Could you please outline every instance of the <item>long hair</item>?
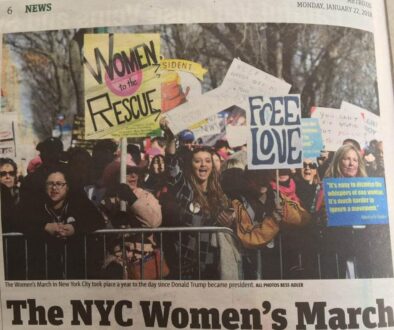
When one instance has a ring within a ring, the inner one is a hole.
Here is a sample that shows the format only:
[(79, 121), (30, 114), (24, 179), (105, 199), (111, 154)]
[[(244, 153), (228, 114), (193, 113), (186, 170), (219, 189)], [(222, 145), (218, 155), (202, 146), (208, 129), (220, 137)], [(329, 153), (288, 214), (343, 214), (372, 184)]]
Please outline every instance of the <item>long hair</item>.
[(358, 161), (358, 169), (356, 177), (367, 177), (367, 174), (364, 162), (360, 153), (356, 147), (351, 144), (345, 144), (338, 149), (334, 154), (333, 159), (330, 165), (325, 174), (325, 177), (329, 177), (338, 178), (344, 177), (344, 176), (340, 167), (341, 161), (349, 151), (353, 151), (356, 153)]
[[(215, 218), (222, 210), (228, 206), (229, 202), (221, 187), (219, 179), (219, 174), (215, 168), (213, 163), (212, 150), (207, 147), (200, 147), (194, 149), (191, 154), (190, 157), (186, 163), (185, 170), (185, 174), (186, 178), (191, 185), (193, 191), (194, 201), (200, 205), (203, 212), (208, 214), (209, 213)], [(192, 171), (192, 159), (194, 154), (199, 152), (205, 152), (209, 153), (211, 158), (212, 164), (212, 170), (208, 178), (207, 186), (207, 190), (206, 194), (202, 191), (198, 182)]]
[[(148, 171), (150, 175), (155, 174), (154, 171), (154, 164), (159, 161), (161, 158), (162, 162), (164, 165), (165, 166), (165, 159), (163, 155), (159, 154), (160, 155), (155, 155), (150, 162), (149, 167), (149, 171)], [(163, 174), (165, 172), (164, 170)], [(158, 173), (161, 174), (163, 173)], [(165, 167), (164, 168), (165, 171)]]

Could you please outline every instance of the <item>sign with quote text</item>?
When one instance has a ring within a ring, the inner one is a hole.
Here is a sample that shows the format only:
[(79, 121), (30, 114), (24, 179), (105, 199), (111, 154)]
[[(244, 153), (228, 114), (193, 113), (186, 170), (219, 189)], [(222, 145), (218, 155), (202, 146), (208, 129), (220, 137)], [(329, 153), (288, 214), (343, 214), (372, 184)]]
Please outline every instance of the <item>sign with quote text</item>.
[(325, 202), (328, 219), (328, 226), (348, 226), (378, 224), (388, 224), (388, 218), (387, 199), (384, 178), (370, 177), (361, 177), (359, 178), (325, 178), (323, 181)]

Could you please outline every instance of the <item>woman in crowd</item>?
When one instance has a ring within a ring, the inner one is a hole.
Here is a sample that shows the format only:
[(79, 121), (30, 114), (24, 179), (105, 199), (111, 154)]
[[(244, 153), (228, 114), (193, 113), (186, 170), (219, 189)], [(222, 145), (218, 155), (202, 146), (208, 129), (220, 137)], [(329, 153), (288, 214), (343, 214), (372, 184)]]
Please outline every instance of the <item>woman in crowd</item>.
[[(169, 175), (168, 181), (170, 193), (173, 197), (174, 203), (169, 202), (164, 208), (171, 208), (173, 218), (171, 223), (165, 225), (187, 226), (194, 227), (217, 225), (217, 217), (229, 207), (229, 202), (221, 188), (217, 171), (214, 165), (212, 149), (205, 147), (195, 148), (185, 159), (182, 166), (179, 158), (175, 156), (174, 144), (170, 144), (166, 153), (166, 165)], [(172, 276), (176, 278), (189, 279), (197, 279), (199, 272), (198, 266), (200, 266), (200, 273), (202, 278), (218, 278), (218, 249), (211, 244), (212, 236), (203, 232), (200, 236), (200, 242), (197, 242), (197, 235), (183, 233), (181, 243), (175, 243), (175, 255), (180, 255), (181, 261), (173, 259), (172, 268)]]
[[(307, 243), (309, 239), (308, 226), (310, 224), (311, 216), (309, 212), (301, 205), (301, 201), (297, 193), (295, 180), (293, 178), (293, 172), (289, 169), (282, 169), (278, 171), (278, 180), (275, 179), (270, 182), (271, 186), (274, 191), (279, 191), (280, 197), (284, 199), (288, 204), (292, 205), (296, 215), (297, 222), (284, 221), (287, 225), (282, 226), (281, 238), (282, 252), (284, 256), (283, 261), (283, 278), (307, 278), (311, 276), (305, 267), (309, 266), (305, 259), (306, 259), (306, 252), (308, 248)], [(280, 184), (278, 186), (276, 181)]]
[[(42, 203), (24, 205), (20, 205), (18, 217), (22, 231), (29, 239), (29, 252), (29, 278), (40, 279), (47, 278), (52, 279), (75, 278), (84, 278), (84, 260), (82, 251), (84, 251), (83, 240), (83, 235), (104, 227), (104, 220), (101, 214), (89, 200), (83, 192), (77, 192), (70, 187), (66, 171), (63, 167), (59, 166), (49, 170), (43, 188), (46, 198)], [(43, 245), (47, 243), (47, 248)]]
[(296, 185), (294, 179), (292, 178), (292, 174), (290, 169), (281, 169), (278, 173), (278, 179), (279, 185), (278, 187), (275, 178), (271, 180), (270, 184), (273, 190), (279, 190), (280, 193), (285, 196), (289, 199), (295, 202), (299, 203), (301, 201), (300, 200), (296, 192)]
[(364, 162), (361, 155), (359, 151), (356, 147), (349, 143), (340, 147), (336, 152), (333, 157), (333, 159), (324, 177), (344, 178), (345, 177), (366, 177), (367, 175)]
[(302, 168), (298, 170), (295, 177), (296, 185), (296, 193), (300, 200), (301, 205), (311, 214), (313, 220), (306, 226), (299, 229), (296, 236), (293, 236), (294, 242), (294, 250), (298, 250), (299, 255), (297, 256), (300, 260), (298, 264), (302, 265), (296, 269), (303, 278), (316, 278), (319, 276), (318, 271), (318, 254), (321, 249), (319, 242), (322, 234), (321, 219), (322, 206), (324, 202), (324, 196), (322, 187), (322, 183), (319, 176), (317, 163), (312, 159), (304, 159)]
[[(109, 226), (114, 228), (127, 227), (157, 227), (161, 225), (162, 219), (161, 207), (156, 198), (149, 192), (141, 187), (142, 179), (142, 170), (136, 166), (127, 166), (126, 171), (126, 183), (120, 184), (120, 162), (117, 169), (111, 168), (109, 173), (104, 171), (102, 180), (106, 188), (104, 199), (101, 202), (101, 207), (108, 216), (110, 221)], [(122, 210), (121, 201), (126, 202), (126, 207)]]
[(282, 218), (282, 212), (276, 208), (274, 193), (269, 183), (271, 177), (258, 172), (248, 175), (249, 179), (253, 176), (253, 181), (248, 180), (245, 171), (240, 168), (233, 167), (223, 171), (221, 175), (221, 183), (223, 190), (232, 202), (232, 207), (234, 211), (227, 214), (219, 215), (218, 220), (224, 226), (232, 228), (242, 243), (245, 248), (242, 259), (244, 278), (249, 279), (274, 278), (278, 264), (276, 257), (273, 252), (269, 247), (273, 247), (273, 241), (279, 231), (279, 225)]
[[(101, 203), (101, 208), (109, 219), (109, 227), (122, 229), (131, 228), (154, 228), (160, 226), (162, 221), (162, 214), (161, 207), (157, 199), (149, 192), (141, 188), (142, 177), (141, 168), (134, 166), (128, 166), (126, 172), (126, 183), (120, 184), (119, 172), (120, 168), (120, 163), (117, 170), (109, 174), (104, 172), (103, 177), (106, 177), (103, 181), (107, 187), (105, 196)], [(104, 263), (102, 272), (103, 277), (115, 279), (136, 279), (130, 271), (132, 265), (139, 262), (142, 256), (142, 248), (144, 252), (144, 258), (148, 256), (153, 250), (156, 245), (153, 235), (143, 235), (139, 234), (133, 235), (128, 234), (121, 237), (116, 237), (109, 246), (110, 247), (107, 259)], [(121, 258), (115, 254), (114, 250), (123, 251), (123, 248), (129, 252)], [(145, 243), (142, 247), (142, 238)]]
[(167, 177), (165, 171), (165, 160), (163, 155), (157, 155), (153, 157), (149, 167), (148, 176), (145, 178), (144, 187), (149, 191), (155, 196), (159, 198), (162, 192), (167, 190), (166, 189)]
[[(335, 277), (344, 278), (357, 278), (384, 277), (390, 276), (390, 271), (384, 270), (384, 264), (388, 263), (381, 259), (383, 255), (390, 259), (389, 239), (385, 233), (389, 229), (384, 225), (369, 225), (367, 226), (339, 227), (327, 227), (325, 233), (325, 247), (326, 253), (323, 264), (324, 269), (323, 274), (327, 274), (329, 278)], [(367, 175), (363, 159), (358, 149), (351, 144), (345, 144), (338, 149), (335, 154), (332, 162), (326, 173), (326, 177), (343, 178), (366, 177)], [(379, 237), (379, 239), (371, 241), (370, 237)]]
[(16, 206), (19, 201), (19, 190), (17, 186), (17, 165), (12, 159), (8, 158), (0, 158), (0, 173), (1, 195), (2, 232), (10, 232), (17, 231), (17, 228), (15, 226), (15, 216)]
[(214, 166), (217, 172), (219, 173), (221, 172), (221, 168), (223, 164), (224, 160), (217, 152), (213, 152), (213, 154), (212, 154)]
[[(0, 175), (1, 197), (1, 211), (2, 233), (17, 232), (19, 231), (16, 221), (16, 212), (19, 201), (19, 190), (17, 184), (17, 165), (11, 158), (0, 158)], [(3, 251), (6, 268), (5, 269), (5, 275), (7, 280), (19, 280), (24, 279), (25, 270), (23, 265), (15, 260), (23, 260), (24, 256), (24, 248), (23, 239), (19, 237), (2, 238), (7, 244)]]
[(321, 181), (317, 170), (318, 166), (316, 162), (313, 161), (313, 159), (305, 159), (303, 162), (303, 168), (297, 172), (296, 181), (296, 193), (300, 200), (302, 206), (312, 214), (320, 210), (323, 200), (323, 193), (321, 185)]

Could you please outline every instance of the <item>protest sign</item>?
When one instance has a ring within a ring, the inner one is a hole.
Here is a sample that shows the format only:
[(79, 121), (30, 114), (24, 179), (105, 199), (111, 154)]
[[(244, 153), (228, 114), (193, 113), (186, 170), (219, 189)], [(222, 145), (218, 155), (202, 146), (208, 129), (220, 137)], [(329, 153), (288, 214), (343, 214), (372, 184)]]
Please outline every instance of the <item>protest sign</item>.
[(377, 224), (388, 224), (388, 218), (387, 201), (384, 178), (371, 178), (363, 177), (361, 178), (327, 178), (323, 180), (325, 201), (328, 219), (328, 226), (347, 226)]
[(319, 125), (319, 120), (316, 118), (302, 118), (301, 120), (303, 143), (303, 155), (304, 159), (311, 158), (316, 158), (320, 156), (320, 153), (323, 148), (322, 132)]
[(171, 131), (176, 134), (198, 122), (207, 118), (233, 105), (233, 100), (221, 94), (220, 89), (218, 88), (201, 95), (199, 100), (187, 102), (165, 113), (165, 115), (168, 121)]
[(94, 150), (93, 149), (94, 145), (97, 142), (94, 140), (86, 140), (84, 139), (85, 133), (84, 135), (85, 129), (85, 121), (84, 117), (76, 115), (74, 117), (72, 130), (71, 145), (73, 147), (80, 147), (90, 151)]
[(249, 126), (248, 149), (248, 167), (251, 169), (270, 169), (293, 168), (301, 167), (302, 161), (301, 110), (300, 95), (287, 95), (285, 96), (270, 97), (258, 96), (249, 97), (249, 111), (247, 111), (247, 122)]
[(157, 73), (160, 57), (160, 34), (86, 34), (84, 41), (85, 112), (85, 138), (90, 139), (122, 137), (142, 137), (150, 134), (159, 128), (158, 119), (161, 104), (160, 85), (160, 80)]
[(198, 101), (185, 103), (166, 113), (170, 128), (174, 134), (176, 134), (197, 122), (226, 109), (231, 106), (236, 105), (244, 109), (248, 109), (247, 97), (251, 95), (284, 95), (289, 92), (291, 85), (263, 71), (237, 59), (233, 59), (233, 61), (221, 85), (221, 86), (202, 95)]
[(253, 95), (263, 95), (267, 96), (274, 95), (286, 95), (290, 91), (291, 85), (282, 80), (240, 60), (235, 58), (232, 62), (220, 87), (222, 93), (228, 97), (232, 97), (234, 100), (234, 104), (244, 109), (248, 109), (248, 96)]
[(197, 124), (190, 127), (189, 129), (194, 133), (195, 139), (197, 139), (204, 136), (220, 134), (221, 132), (220, 121), (218, 115), (214, 115)]
[(248, 127), (246, 126), (235, 126), (227, 125), (226, 128), (226, 135), (228, 143), (231, 148), (234, 148), (247, 144), (248, 132)]
[[(390, 227), (378, 226), (388, 237), (365, 230), (368, 240), (351, 241), (348, 236), (339, 245), (327, 239), (329, 230), (320, 224), (318, 185), (298, 185), (296, 192), (303, 205), (311, 202), (312, 206), (301, 209), (296, 202), (284, 203), (279, 213), (275, 212), (270, 188), (264, 196), (262, 187), (271, 177), (262, 172), (238, 175), (246, 162), (227, 162), (238, 167), (229, 173), (229, 189), (247, 195), (235, 205), (231, 204), (220, 188), (225, 186), (208, 167), (188, 171), (191, 158), (184, 157), (182, 172), (177, 171), (178, 186), (166, 175), (154, 177), (154, 170), (169, 172), (176, 159), (169, 154), (164, 164), (158, 156), (150, 165), (143, 160), (137, 170), (139, 178), (152, 179), (150, 188), (159, 203), (139, 188), (131, 197), (128, 189), (116, 192), (113, 199), (127, 197), (127, 213), (120, 208), (107, 217), (105, 228), (96, 233), (77, 231), (75, 236), (60, 240), (57, 251), (44, 243), (42, 228), (36, 246), (30, 237), (3, 234), (3, 250), (0, 254), (1, 326), (6, 329), (17, 327), (41, 329), (57, 327), (66, 329), (79, 328), (113, 329), (125, 327), (133, 329), (231, 329), (343, 329), (394, 328), (394, 292), (390, 237)], [(171, 58), (179, 56), (204, 63), (209, 72), (203, 83), (204, 92), (220, 84), (233, 58), (238, 57), (259, 68), (286, 78), (302, 96), (307, 110), (315, 100), (328, 107), (349, 94), (349, 101), (365, 105), (373, 99), (385, 122), (394, 123), (390, 64), (382, 46), (387, 42), (387, 36), (380, 27), (386, 25), (382, 1), (358, 0), (316, 1), (254, 0), (242, 3), (224, 0), (181, 3), (173, 1), (125, 2), (90, 1), (78, 2), (70, 1), (60, 7), (58, 1), (52, 4), (53, 12), (27, 12), (28, 8), (46, 9), (45, 4), (4, 4), (2, 33), (5, 47), (30, 46), (29, 40), (42, 40), (56, 51), (51, 58), (56, 64), (56, 57), (67, 60), (54, 67), (50, 62), (45, 73), (55, 92), (58, 87), (51, 74), (55, 70), (68, 71), (69, 53), (62, 50), (72, 43), (79, 45), (75, 57), (79, 63), (87, 46), (82, 35), (96, 27), (118, 33), (142, 31), (161, 32), (161, 55)], [(234, 79), (234, 94), (219, 89), (212, 102), (195, 101), (196, 117), (205, 120), (211, 116), (209, 105), (223, 105), (246, 102), (244, 109), (249, 111), (248, 97), (260, 96), (274, 105), (273, 96), (283, 97), (283, 104), (289, 91), (267, 93), (258, 86), (246, 85), (254, 75), (241, 69), (242, 79)], [(261, 118), (255, 109), (257, 133), (275, 139), (276, 157), (284, 147), (296, 158), (288, 132), (303, 125), (297, 122), (299, 106), (296, 110), (269, 112)], [(102, 191), (108, 195), (115, 190), (98, 178), (103, 171), (92, 168), (84, 174), (82, 162), (75, 166), (70, 162), (64, 165), (80, 187), (85, 184), (85, 174), (95, 192), (93, 202), (98, 203)], [(76, 101), (84, 98), (85, 88), (80, 88), (82, 95), (56, 95), (53, 99), (63, 96), (69, 120), (82, 109)], [(108, 115), (121, 109), (115, 105), (115, 110), (98, 111), (95, 124), (104, 131), (123, 114)], [(19, 98), (24, 100), (42, 90), (49, 95), (46, 86), (32, 83), (35, 75), (29, 75), (22, 86), (26, 93)], [(357, 274), (359, 280), (351, 280), (344, 273), (342, 264), (352, 257), (356, 266), (367, 272)], [(187, 128), (194, 115), (192, 111), (172, 118), (174, 124)], [(21, 222), (30, 227), (43, 218), (29, 213), (28, 205), (21, 204), (26, 217)], [(284, 221), (292, 218), (311, 218), (307, 227), (286, 226)], [(231, 216), (233, 227), (219, 226), (218, 217), (222, 210)], [(148, 135), (140, 139), (128, 139), (140, 147), (128, 150), (139, 156)], [(75, 220), (78, 230), (90, 217), (67, 216), (64, 221)], [(82, 72), (72, 66), (69, 90), (76, 89), (71, 77), (82, 78)], [(148, 274), (148, 262), (155, 265), (159, 274), (152, 281)], [(54, 119), (47, 115), (27, 120), (29, 127), (36, 127), (40, 119)], [(42, 259), (42, 275), (37, 279), (31, 271)], [(57, 268), (59, 278), (48, 280), (47, 269)], [(81, 274), (73, 277), (73, 258), (81, 268)], [(30, 33), (20, 43), (24, 27), (38, 32)], [(184, 148), (174, 149), (175, 156), (187, 156)], [(241, 235), (250, 237), (252, 245), (239, 242)], [(394, 177), (388, 170), (387, 187), (392, 187)], [(118, 229), (129, 218), (133, 228)], [(166, 278), (162, 267), (167, 262), (171, 274)], [(246, 150), (234, 154), (234, 159), (243, 159)], [(47, 182), (56, 191), (62, 182)], [(195, 180), (200, 178), (211, 179), (206, 186)], [(57, 209), (47, 220), (51, 222), (60, 214)], [(284, 130), (278, 123), (282, 117), (288, 122)], [(152, 140), (152, 145), (162, 146), (164, 139)], [(118, 98), (109, 91), (111, 107)], [(105, 74), (104, 60), (99, 57), (101, 73)], [(139, 217), (146, 214), (148, 221), (140, 224)], [(58, 112), (58, 104), (44, 99)], [(386, 147), (392, 134), (384, 133)], [(128, 130), (127, 122), (113, 129), (123, 129)], [(102, 51), (103, 58), (108, 62), (109, 51)], [(387, 152), (385, 160), (388, 165), (393, 156)], [(94, 166), (106, 162), (94, 157)], [(90, 64), (96, 70), (94, 53)], [(74, 207), (65, 207), (65, 211), (74, 213)], [(365, 258), (358, 258), (365, 250), (369, 250)], [(13, 263), (19, 269), (13, 277)], [(270, 125), (270, 115), (277, 119)], [(140, 122), (132, 119), (133, 128)], [(151, 153), (161, 153), (161, 147)], [(28, 203), (35, 196), (30, 193)], [(23, 252), (14, 249), (17, 244)], [(138, 185), (142, 180), (132, 180)], [(190, 92), (184, 105), (189, 102)]]
[(358, 114), (363, 124), (363, 140), (361, 141), (362, 145), (367, 145), (372, 139), (382, 140), (382, 135), (380, 129), (380, 117), (375, 114), (367, 110), (350, 103), (343, 101), (341, 104), (341, 110), (352, 111)]
[(2, 113), (2, 119), (0, 123), (0, 157), (13, 158), (17, 156), (16, 147), (16, 136), (15, 132), (16, 124), (16, 113)]
[(311, 118), (318, 118), (322, 133), (325, 150), (330, 151), (335, 151), (342, 145), (344, 140), (348, 138), (354, 139), (360, 143), (363, 139), (363, 125), (359, 113), (351, 109), (341, 109), (317, 107), (313, 107), (311, 110)]
[(188, 72), (192, 74), (200, 80), (203, 80), (204, 75), (207, 73), (207, 70), (203, 68), (201, 64), (186, 60), (178, 59), (162, 59), (161, 62), (161, 69), (163, 70), (176, 71), (181, 71)]
[(167, 112), (184, 103), (194, 99), (198, 99), (201, 97), (202, 91), (201, 92), (202, 87), (200, 82), (192, 73), (180, 71), (161, 71), (161, 98), (162, 96), (161, 105), (161, 112), (163, 113)]

